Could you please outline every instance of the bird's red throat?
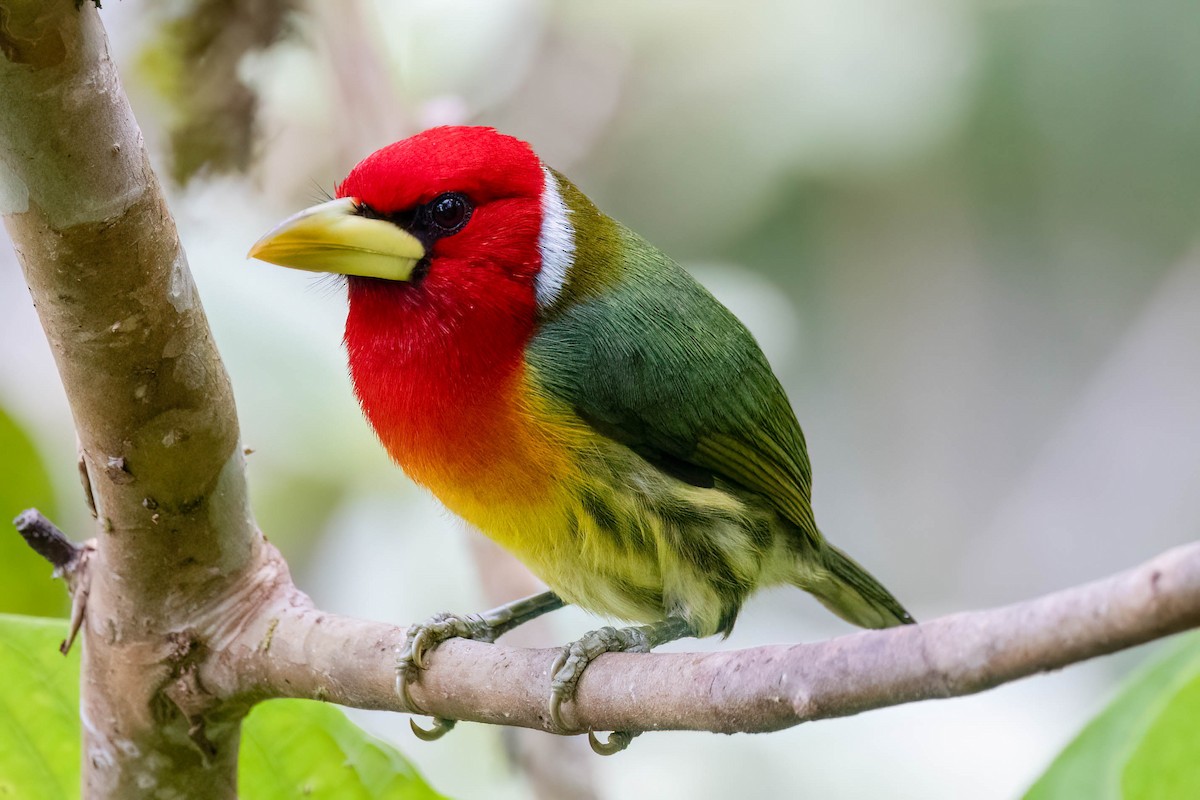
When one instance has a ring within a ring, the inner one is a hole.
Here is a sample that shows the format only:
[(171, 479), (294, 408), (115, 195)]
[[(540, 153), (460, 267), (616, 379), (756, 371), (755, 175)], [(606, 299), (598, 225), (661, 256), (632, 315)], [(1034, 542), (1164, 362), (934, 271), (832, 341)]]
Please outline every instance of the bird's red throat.
[(485, 287), (479, 281), (448, 285), (431, 275), (418, 285), (351, 277), (345, 339), (353, 385), (363, 411), (390, 455), (418, 482), (434, 488), (449, 481), (455, 484), (474, 481), (494, 482), (497, 466), (510, 459), (513, 433), (523, 427), (524, 348), (533, 331), (536, 306), (532, 291), (506, 282)]

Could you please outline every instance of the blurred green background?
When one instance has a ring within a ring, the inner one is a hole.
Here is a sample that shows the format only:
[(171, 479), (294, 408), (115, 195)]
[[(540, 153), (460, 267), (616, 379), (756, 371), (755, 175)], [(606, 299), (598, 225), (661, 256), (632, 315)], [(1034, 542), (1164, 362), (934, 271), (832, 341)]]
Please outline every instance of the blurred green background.
[[(222, 41), (247, 20), (232, 15), (207, 31), (183, 17), (195, 4), (124, 0), (103, 10), (112, 48), (161, 176), (192, 177), (170, 188), (182, 238), (236, 391), (259, 523), (290, 559), (300, 584), (328, 609), (402, 623), (445, 609), (474, 610), (486, 603), (466, 531), (390, 465), (358, 414), (339, 347), (345, 300), (338, 286), (244, 260), (246, 248), (278, 219), (308, 204), (369, 151), (434, 123), (485, 123), (524, 138), (607, 211), (673, 254), (749, 324), (784, 382), (809, 439), (821, 528), (884, 580), (919, 618), (1009, 602), (1109, 574), (1197, 536), (1200, 499), (1200, 12), (1193, 2), (1122, 2), (779, 0), (570, 3), (529, 0), (279, 3), (282, 37), (210, 69), (191, 34)], [(1112, 692), (1113, 683), (1148, 654), (1140, 650), (965, 699), (907, 706), (761, 736), (647, 734), (619, 758), (589, 762), (599, 797), (1011, 798), (1020, 794)], [(76, 475), (71, 415), (10, 247), (0, 249), (0, 513), (38, 504), (78, 537), (91, 534)], [(529, 792), (497, 729), (466, 724), (439, 744), (416, 743), (399, 715), (355, 714), (371, 730), (397, 741), (440, 791), (455, 797), (518, 798)], [(684, 642), (675, 649), (730, 648), (835, 636), (849, 629), (794, 589), (756, 596), (729, 642)], [(0, 611), (64, 613), (64, 593), (9, 536), (0, 537)], [(239, 131), (254, 103), (208, 104), (240, 80), (257, 100), (256, 135), (223, 170), (205, 165), (212, 138)], [(577, 610), (562, 611), (545, 646), (576, 636), (597, 623)]]

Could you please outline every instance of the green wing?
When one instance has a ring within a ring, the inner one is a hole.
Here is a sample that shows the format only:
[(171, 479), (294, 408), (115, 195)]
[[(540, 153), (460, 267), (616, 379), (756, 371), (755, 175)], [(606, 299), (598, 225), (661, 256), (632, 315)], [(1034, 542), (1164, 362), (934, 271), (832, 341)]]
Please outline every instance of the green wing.
[(566, 298), (543, 323), (526, 353), (540, 384), (551, 396), (566, 401), (595, 431), (624, 444), (673, 475), (696, 485), (711, 486), (719, 478), (763, 495), (809, 538), (818, 539), (810, 504), (811, 476), (803, 435), (784, 392), (753, 337), (732, 314), (676, 264), (634, 234), (621, 229), (623, 259), (613, 271), (620, 277), (599, 291), (588, 290), (583, 297)]

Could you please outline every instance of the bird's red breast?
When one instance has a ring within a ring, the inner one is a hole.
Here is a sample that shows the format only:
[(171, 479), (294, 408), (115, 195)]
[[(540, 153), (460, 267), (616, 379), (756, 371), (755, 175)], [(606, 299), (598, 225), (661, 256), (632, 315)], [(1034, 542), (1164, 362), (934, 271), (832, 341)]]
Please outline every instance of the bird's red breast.
[(549, 413), (531, 392), (523, 352), (535, 328), (538, 310), (534, 281), (542, 260), (537, 245), (542, 218), (543, 167), (526, 144), (510, 137), (461, 136), (455, 128), (435, 129), (377, 152), (359, 164), (338, 188), (338, 196), (354, 196), (380, 215), (396, 214), (449, 190), (462, 191), (475, 201), (474, 217), (460, 233), (432, 242), (422, 277), (409, 283), (350, 276), (345, 340), (354, 387), (365, 414), (390, 454), (415, 480), (431, 489), (453, 509), (469, 519), (474, 516), (465, 506), (532, 501), (550, 492), (553, 474), (563, 474), (565, 454), (546, 433)]

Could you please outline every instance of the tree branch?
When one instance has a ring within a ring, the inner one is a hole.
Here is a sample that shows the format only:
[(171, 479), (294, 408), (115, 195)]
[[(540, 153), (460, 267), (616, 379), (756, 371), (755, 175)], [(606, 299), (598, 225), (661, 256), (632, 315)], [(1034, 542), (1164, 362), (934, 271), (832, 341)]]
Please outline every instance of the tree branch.
[(82, 549), (69, 540), (61, 530), (43, 515), (35, 509), (28, 509), (14, 519), (13, 525), (31, 549), (46, 560), (54, 567), (56, 572), (65, 571), (71, 568), (78, 562)]
[[(1017, 679), (1137, 645), (1200, 625), (1200, 543), (1173, 549), (1139, 567), (1102, 580), (1002, 608), (958, 614), (911, 626), (857, 633), (824, 642), (700, 654), (609, 654), (599, 657), (584, 674), (575, 703), (566, 712), (581, 730), (703, 730), (726, 733), (774, 731), (804, 722), (921, 700), (971, 694)], [(463, 720), (553, 730), (546, 714), (550, 666), (558, 650), (525, 650), (452, 639), (437, 649), (412, 694), (421, 709), (405, 709), (395, 691), (394, 659), (405, 633), (401, 628), (322, 613), (291, 585), (276, 566), (277, 589), (261, 615), (221, 648), (221, 655), (205, 667), (204, 683), (230, 691), (312, 698), (363, 708), (414, 711)]]
[(211, 695), (251, 702), (272, 697), (307, 698), (361, 708), (417, 713), (563, 733), (591, 730), (702, 730), (725, 733), (774, 731), (802, 723), (915, 701), (967, 695), (1200, 626), (1200, 542), (1171, 550), (1138, 567), (1094, 582), (1006, 607), (958, 614), (910, 626), (856, 633), (824, 642), (711, 653), (605, 654), (588, 668), (566, 716), (578, 726), (572, 731), (555, 731), (546, 714), (550, 667), (558, 649), (521, 649), (461, 640), (447, 641), (428, 657), (429, 665), (411, 692), (419, 708), (406, 708), (396, 690), (395, 657), (405, 637), (405, 628), (321, 612), (294, 586), (283, 558), (268, 544), (254, 574), (206, 614), (212, 619), (194, 680)]
[(78, 547), (56, 526), (36, 509), (27, 509), (14, 520), (14, 526), (31, 549), (51, 563), (54, 568), (54, 576), (63, 578), (67, 583), (72, 600), (67, 638), (60, 644), (60, 651), (65, 655), (69, 652), (81, 627), (90, 593), (90, 560), (95, 550), (94, 542), (90, 542)]

